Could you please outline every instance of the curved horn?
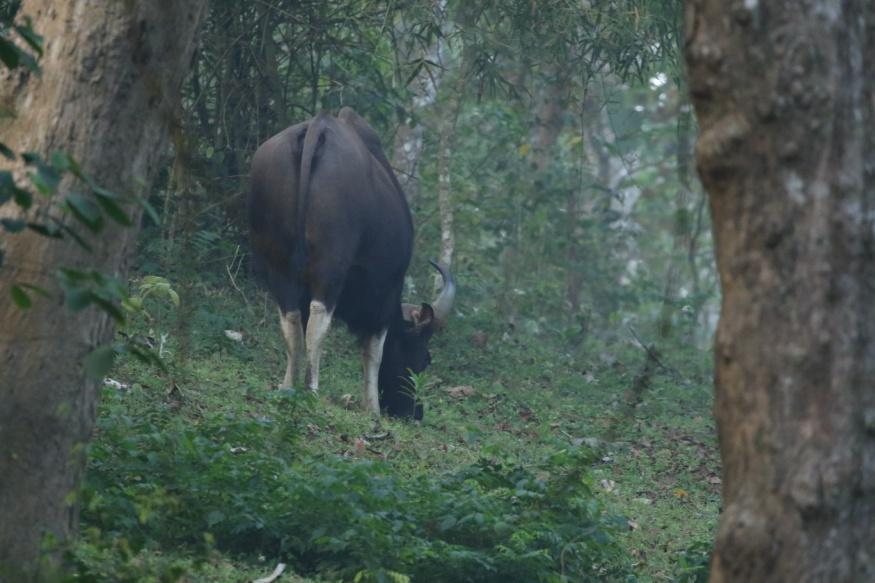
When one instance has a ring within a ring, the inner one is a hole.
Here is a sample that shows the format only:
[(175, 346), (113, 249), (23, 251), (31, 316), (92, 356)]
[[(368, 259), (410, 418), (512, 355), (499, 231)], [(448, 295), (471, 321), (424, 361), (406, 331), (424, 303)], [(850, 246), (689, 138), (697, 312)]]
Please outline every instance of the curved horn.
[(444, 328), (450, 316), (456, 293), (456, 285), (455, 280), (450, 272), (447, 268), (433, 260), (428, 261), (441, 275), (443, 282), (443, 287), (440, 293), (432, 304), (435, 321), (438, 329)]

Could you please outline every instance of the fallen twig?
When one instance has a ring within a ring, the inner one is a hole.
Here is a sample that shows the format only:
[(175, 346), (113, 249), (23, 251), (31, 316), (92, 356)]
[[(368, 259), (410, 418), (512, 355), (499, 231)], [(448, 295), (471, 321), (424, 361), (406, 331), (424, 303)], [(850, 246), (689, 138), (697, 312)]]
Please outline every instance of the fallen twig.
[[(238, 273), (243, 261), (243, 257), (242, 255), (238, 258), (240, 247), (241, 246), (237, 245), (232, 259), (230, 264), (226, 265), (226, 271), (232, 285), (241, 295), (248, 308), (249, 302), (246, 295), (236, 282), (236, 276)], [(236, 267), (233, 274), (231, 268), (235, 266), (236, 262)]]
[(640, 337), (632, 326), (628, 324), (627, 329), (639, 345), (647, 354), (649, 359), (650, 359), (659, 367), (665, 371), (673, 375), (677, 378), (683, 380), (684, 378), (682, 374), (676, 369), (665, 364), (661, 359), (658, 353), (652, 344), (650, 345), (646, 344)]

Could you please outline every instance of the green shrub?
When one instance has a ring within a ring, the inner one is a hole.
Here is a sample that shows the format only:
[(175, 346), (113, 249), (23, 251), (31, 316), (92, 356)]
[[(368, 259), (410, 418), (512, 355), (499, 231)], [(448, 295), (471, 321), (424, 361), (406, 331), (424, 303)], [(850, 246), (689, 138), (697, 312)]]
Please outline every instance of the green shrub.
[(154, 547), (200, 549), (206, 535), (220, 550), (241, 556), (265, 555), (292, 563), (298, 572), (318, 572), (345, 580), (368, 581), (527, 581), (617, 580), (630, 578), (626, 558), (614, 536), (623, 523), (596, 502), (587, 473), (592, 454), (580, 448), (559, 451), (532, 467), (488, 458), (444, 477), (427, 474), (405, 477), (388, 463), (296, 455), (299, 432), (295, 423), (309, 407), (307, 397), (288, 391), (271, 395), (277, 419), (213, 415), (192, 424), (156, 407), (153, 414), (133, 418), (117, 414), (106, 415), (99, 421), (99, 439), (94, 443), (84, 496), (83, 521), (107, 538), (124, 539), (131, 548)]
[(699, 540), (693, 542), (679, 555), (677, 563), (678, 571), (678, 575), (676, 579), (679, 583), (705, 583), (709, 580), (710, 570), (710, 559), (713, 545), (711, 541), (703, 541)]

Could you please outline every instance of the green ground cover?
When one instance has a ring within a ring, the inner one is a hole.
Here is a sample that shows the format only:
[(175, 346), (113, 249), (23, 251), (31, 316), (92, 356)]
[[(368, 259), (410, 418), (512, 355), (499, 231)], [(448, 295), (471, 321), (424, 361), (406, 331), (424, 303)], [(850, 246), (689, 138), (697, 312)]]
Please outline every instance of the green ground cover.
[[(158, 298), (147, 299), (148, 312), (126, 331), (162, 345), (167, 372), (127, 359), (110, 375), (127, 388), (105, 387), (83, 500), (83, 542), (72, 552), (79, 571), (75, 580), (240, 581), (268, 575), (279, 561), (291, 569), (280, 581), (632, 581), (696, 580), (713, 532), (719, 505), (719, 465), (711, 416), (709, 355), (692, 348), (661, 347), (655, 361), (631, 337), (609, 343), (591, 339), (571, 350), (560, 336), (506, 327), (461, 306), (449, 330), (433, 342), (434, 365), (417, 380), (427, 414), (422, 424), (385, 419), (378, 425), (360, 409), (360, 358), (342, 324), (332, 329), (320, 396), (275, 388), (285, 365), (274, 307), (253, 289), (243, 288), (247, 299), (226, 286), (202, 284), (191, 289), (184, 330), (178, 326), (179, 312)], [(240, 343), (225, 337), (227, 329), (243, 333)]]

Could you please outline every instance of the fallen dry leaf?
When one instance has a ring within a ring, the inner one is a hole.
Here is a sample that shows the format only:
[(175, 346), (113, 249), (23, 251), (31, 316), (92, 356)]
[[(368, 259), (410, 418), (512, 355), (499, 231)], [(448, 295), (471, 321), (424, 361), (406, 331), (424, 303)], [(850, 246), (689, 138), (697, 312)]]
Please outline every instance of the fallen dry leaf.
[(224, 330), (224, 335), (229, 339), (236, 342), (241, 342), (243, 338), (242, 332), (231, 330)]
[(130, 385), (121, 382), (107, 377), (108, 378), (104, 378), (104, 386), (110, 387), (121, 391), (129, 389)]
[(451, 397), (457, 399), (463, 399), (472, 396), (475, 392), (472, 386), (468, 385), (463, 385), (445, 389), (445, 392)]

